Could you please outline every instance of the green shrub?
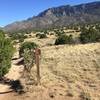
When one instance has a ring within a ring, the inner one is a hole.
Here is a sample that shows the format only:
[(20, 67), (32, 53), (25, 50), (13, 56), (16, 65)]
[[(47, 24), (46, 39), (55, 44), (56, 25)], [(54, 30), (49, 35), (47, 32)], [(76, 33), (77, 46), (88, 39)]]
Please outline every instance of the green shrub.
[(66, 33), (62, 30), (54, 30), (55, 34), (58, 36), (64, 35)]
[(10, 39), (6, 38), (5, 37), (4, 32), (2, 31), (0, 31), (0, 77), (4, 76), (9, 70), (11, 66), (11, 61), (13, 53), (13, 47)]
[(11, 40), (19, 40), (19, 42), (24, 42), (24, 38), (25, 39), (28, 37), (26, 36), (22, 33), (14, 33), (9, 36), (13, 39)]
[(31, 71), (30, 70), (35, 62), (35, 58), (34, 49), (38, 47), (37, 46), (34, 42), (26, 42), (22, 44), (19, 51), (20, 57), (23, 57), (24, 59), (24, 65), (27, 71)]
[(40, 38), (38, 39), (46, 38), (47, 37), (46, 34), (42, 34), (38, 33), (37, 35), (36, 33), (36, 37)]
[(85, 43), (98, 42), (100, 41), (100, 34), (99, 30), (95, 29), (92, 27), (88, 28), (90, 29), (84, 28), (83, 27), (81, 34), (80, 35), (80, 39), (81, 43)]
[(96, 26), (95, 24), (95, 28), (99, 30), (100, 32), (100, 25), (98, 23)]
[(55, 42), (55, 45), (64, 44), (72, 44), (73, 42), (73, 36), (72, 35), (66, 36), (68, 35), (62, 35), (58, 37)]
[(21, 58), (23, 54), (25, 49), (27, 49), (31, 51), (33, 48), (33, 50), (37, 47), (36, 43), (32, 42), (24, 42), (21, 46), (19, 52)]

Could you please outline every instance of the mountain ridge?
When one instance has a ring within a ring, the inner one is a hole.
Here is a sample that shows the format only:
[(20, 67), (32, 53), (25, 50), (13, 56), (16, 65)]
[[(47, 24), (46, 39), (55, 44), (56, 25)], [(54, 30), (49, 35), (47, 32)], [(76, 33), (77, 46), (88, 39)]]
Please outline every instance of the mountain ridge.
[(96, 22), (100, 22), (100, 18), (99, 20), (100, 14), (100, 1), (95, 1), (97, 2), (86, 3), (73, 6), (68, 5), (64, 5), (57, 7), (49, 8), (40, 13), (36, 16), (31, 17), (26, 20), (21, 21), (17, 22), (15, 22), (4, 27), (4, 30), (7, 31), (15, 31), (31, 29), (41, 29), (53, 27), (62, 26), (66, 26), (72, 24), (90, 23)]

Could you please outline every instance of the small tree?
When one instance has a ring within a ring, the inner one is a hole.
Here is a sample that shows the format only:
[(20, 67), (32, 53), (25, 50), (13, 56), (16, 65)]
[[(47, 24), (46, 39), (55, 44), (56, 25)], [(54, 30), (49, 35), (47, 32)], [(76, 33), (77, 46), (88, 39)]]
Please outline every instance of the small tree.
[(55, 42), (55, 45), (64, 44), (72, 44), (73, 43), (73, 39), (72, 35), (66, 36), (68, 35), (62, 35), (58, 37)]
[(98, 42), (100, 41), (100, 34), (99, 30), (95, 29), (92, 27), (88, 28), (90, 29), (86, 28), (83, 28), (81, 34), (80, 35), (80, 39), (81, 43), (85, 43)]
[(20, 57), (23, 57), (24, 59), (24, 65), (27, 71), (31, 71), (30, 70), (35, 62), (35, 60), (34, 49), (38, 47), (37, 46), (34, 42), (24, 42), (21, 46), (19, 51)]
[(9, 70), (11, 66), (11, 60), (13, 53), (13, 47), (10, 39), (6, 38), (4, 32), (0, 30), (0, 77), (3, 77)]

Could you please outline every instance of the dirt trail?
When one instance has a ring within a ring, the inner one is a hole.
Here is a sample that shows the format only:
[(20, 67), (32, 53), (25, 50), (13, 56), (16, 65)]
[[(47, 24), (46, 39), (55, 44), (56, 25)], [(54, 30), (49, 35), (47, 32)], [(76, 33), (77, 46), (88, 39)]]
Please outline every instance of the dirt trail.
[[(23, 65), (18, 66), (20, 65), (16, 65), (16, 61), (17, 63), (19, 59), (16, 60), (12, 60), (12, 66), (8, 74), (5, 75), (5, 77), (12, 80), (16, 80), (20, 78), (22, 74), (24, 68)], [(8, 93), (5, 93), (11, 91), (11, 88), (10, 90), (8, 85), (6, 85), (0, 84), (0, 100), (9, 100), (7, 99), (8, 97)], [(18, 53), (16, 53), (13, 58), (18, 58)]]

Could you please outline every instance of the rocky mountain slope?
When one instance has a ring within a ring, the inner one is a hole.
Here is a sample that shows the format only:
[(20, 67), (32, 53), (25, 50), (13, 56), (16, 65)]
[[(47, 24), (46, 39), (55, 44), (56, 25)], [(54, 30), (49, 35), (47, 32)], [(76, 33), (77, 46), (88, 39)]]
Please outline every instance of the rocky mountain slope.
[(94, 2), (90, 3), (77, 5), (73, 6), (67, 5), (58, 7), (50, 8), (44, 11), (38, 15), (31, 18), (29, 18), (26, 20), (19, 22), (15, 22), (4, 27), (5, 30), (8, 31), (16, 31), (28, 29), (39, 29), (48, 28), (56, 26), (66, 26), (72, 24), (76, 24), (89, 23), (100, 22), (100, 1), (96, 2)]

